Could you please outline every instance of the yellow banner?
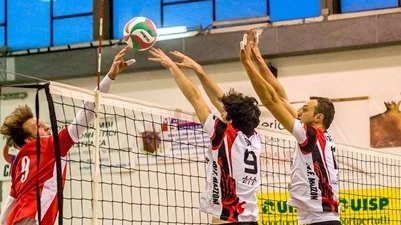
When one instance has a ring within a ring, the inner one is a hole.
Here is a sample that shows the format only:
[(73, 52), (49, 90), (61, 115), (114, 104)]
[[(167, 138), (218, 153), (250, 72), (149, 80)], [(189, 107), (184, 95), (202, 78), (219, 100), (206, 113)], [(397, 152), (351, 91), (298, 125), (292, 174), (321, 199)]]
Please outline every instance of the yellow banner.
[[(378, 225), (382, 224), (391, 225), (401, 225), (400, 212), (400, 188), (381, 188), (371, 189), (357, 189), (340, 191), (340, 215), (342, 225)], [(259, 225), (298, 225), (296, 213), (296, 209), (286, 204), (290, 194), (286, 192), (281, 192), (277, 193), (259, 193), (258, 198), (260, 203), (259, 207), (260, 213)]]

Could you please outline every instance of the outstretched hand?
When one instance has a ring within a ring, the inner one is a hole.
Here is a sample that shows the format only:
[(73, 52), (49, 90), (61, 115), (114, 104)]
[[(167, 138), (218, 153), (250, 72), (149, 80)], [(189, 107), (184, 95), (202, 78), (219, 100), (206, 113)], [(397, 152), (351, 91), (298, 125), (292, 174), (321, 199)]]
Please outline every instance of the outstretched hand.
[(252, 56), (254, 59), (254, 60), (258, 61), (258, 58), (263, 60), (263, 59), (260, 52), (259, 45), (259, 39), (260, 33), (259, 33), (255, 30), (251, 30), (249, 31), (250, 35), (248, 35), (248, 39), (252, 41), (253, 41), (253, 45), (251, 47)]
[(259, 33), (255, 30), (247, 30), (244, 35), (243, 39), (240, 43), (240, 50), (241, 48), (240, 56), (241, 62), (246, 63), (247, 61), (245, 60), (253, 60), (257, 63), (259, 67), (265, 67), (264, 62), (262, 55), (261, 55), (258, 43), (259, 43), (259, 39), (260, 33)]
[(176, 64), (171, 60), (171, 58), (166, 55), (161, 49), (157, 48), (151, 48), (149, 51), (150, 53), (153, 57), (148, 58), (148, 60), (156, 62), (160, 62), (164, 67), (168, 69), (172, 67), (172, 66)]
[(122, 49), (119, 52), (114, 58), (113, 62), (108, 73), (108, 75), (110, 78), (110, 79), (114, 80), (118, 74), (126, 68), (126, 67), (135, 63), (135, 59), (131, 59), (127, 61), (124, 61), (124, 58), (123, 58), (127, 51), (129, 47), (127, 46)]
[(175, 62), (175, 64), (181, 68), (187, 68), (195, 70), (199, 68), (200, 66), (198, 63), (191, 58), (178, 51), (172, 51), (171, 54), (175, 56), (177, 59), (181, 61), (182, 62)]
[(245, 34), (243, 35), (243, 39), (240, 43), (240, 59), (242, 63), (248, 63), (251, 61), (252, 47), (254, 44), (253, 35), (252, 31), (248, 30), (247, 30)]

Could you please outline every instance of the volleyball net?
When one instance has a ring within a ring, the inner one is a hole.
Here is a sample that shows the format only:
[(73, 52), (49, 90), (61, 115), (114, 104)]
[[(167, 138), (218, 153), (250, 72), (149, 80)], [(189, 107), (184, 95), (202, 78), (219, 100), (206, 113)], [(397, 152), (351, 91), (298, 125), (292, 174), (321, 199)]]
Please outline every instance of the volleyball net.
[[(96, 119), (88, 124), (87, 131), (80, 136), (79, 142), (74, 145), (69, 152), (67, 161), (68, 165), (67, 176), (63, 193), (61, 215), (63, 224), (209, 224), (212, 217), (198, 210), (200, 194), (204, 187), (206, 162), (204, 155), (209, 146), (209, 139), (193, 113), (113, 95), (91, 91), (50, 81), (49, 88), (51, 100), (46, 101), (54, 106), (54, 112), (49, 112), (49, 118), (54, 117), (57, 122), (51, 126), (60, 129), (71, 123), (84, 101), (96, 101)], [(381, 153), (352, 146), (337, 144), (335, 153), (341, 169), (340, 176), (340, 185), (341, 219), (343, 225), (401, 224), (400, 172), (401, 156)], [(292, 154), (295, 144), (294, 139), (289, 134), (261, 128), (257, 130), (262, 140), (261, 173), (262, 185), (258, 194), (260, 215), (259, 225), (297, 225), (296, 210), (287, 204), (290, 167)]]

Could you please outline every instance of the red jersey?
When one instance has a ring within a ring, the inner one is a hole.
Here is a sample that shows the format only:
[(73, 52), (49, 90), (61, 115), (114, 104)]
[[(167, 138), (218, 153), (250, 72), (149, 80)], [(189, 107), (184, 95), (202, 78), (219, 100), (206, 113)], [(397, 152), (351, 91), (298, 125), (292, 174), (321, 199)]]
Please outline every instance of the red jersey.
[[(48, 225), (53, 225), (57, 217), (58, 212), (57, 191), (56, 157), (55, 153), (53, 136), (40, 137), (40, 160), (39, 169), (37, 166), (37, 141), (35, 140), (28, 143), (23, 146), (18, 153), (12, 166), (11, 180), (12, 184), (10, 192), (10, 195), (16, 199), (16, 203), (8, 217), (7, 224), (11, 225), (19, 221), (24, 218), (30, 218), (38, 220), (36, 183), (39, 184), (41, 211), (41, 224)], [(59, 139), (61, 159), (61, 166), (63, 173), (63, 180), (65, 180), (66, 172), (66, 155), (74, 143), (69, 134), (68, 129), (64, 129), (59, 132)]]

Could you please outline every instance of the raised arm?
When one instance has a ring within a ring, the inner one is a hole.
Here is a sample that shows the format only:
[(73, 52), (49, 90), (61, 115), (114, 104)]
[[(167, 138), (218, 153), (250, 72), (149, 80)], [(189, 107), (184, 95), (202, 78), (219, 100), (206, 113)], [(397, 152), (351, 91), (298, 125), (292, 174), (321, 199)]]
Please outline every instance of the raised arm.
[[(95, 115), (94, 110), (95, 106), (94, 102), (85, 102), (83, 108), (78, 111), (76, 116), (72, 123), (68, 126), (68, 130), (70, 135), (74, 142), (78, 141), (80, 135), (85, 132), (89, 123), (94, 119)], [(112, 84), (116, 78), (119, 73), (126, 67), (130, 65), (134, 60), (132, 59), (126, 62), (125, 62), (123, 58), (129, 47), (125, 47), (115, 56), (112, 64), (106, 76), (102, 80), (99, 85), (99, 91), (105, 93), (109, 92)], [(97, 88), (94, 89), (97, 90)]]
[(286, 107), (293, 116), (295, 119), (297, 116), (296, 110), (293, 107), (288, 99), (288, 97), (284, 88), (273, 74), (269, 68), (266, 64), (260, 52), (259, 45), (259, 35), (261, 35), (254, 30), (248, 30), (247, 32), (246, 30), (247, 38), (247, 42), (249, 42), (253, 41), (253, 43), (251, 47), (251, 57), (258, 68), (259, 71), (262, 76), (274, 89), (278, 95), (286, 105)]
[(178, 86), (184, 95), (187, 99), (192, 105), (202, 125), (204, 125), (207, 118), (210, 113), (210, 110), (197, 87), (182, 71), (162, 50), (155, 48), (148, 50), (153, 57), (149, 58), (150, 61), (158, 62), (170, 71)]
[(181, 68), (188, 68), (193, 70), (194, 71), (201, 82), (202, 86), (205, 91), (211, 102), (217, 109), (220, 113), (224, 113), (226, 111), (225, 110), (221, 101), (221, 97), (222, 97), (224, 93), (221, 89), (216, 83), (205, 71), (202, 66), (195, 61), (191, 58), (177, 51), (172, 51), (174, 52), (171, 52), (175, 57), (181, 61), (182, 62), (176, 62), (176, 66), (177, 65)]
[(288, 131), (292, 133), (294, 125), (295, 118), (286, 107), (284, 103), (281, 98), (272, 85), (267, 82), (258, 70), (254, 64), (251, 58), (251, 53), (252, 49), (253, 41), (248, 41), (248, 37), (246, 33), (243, 40), (240, 44), (240, 59), (247, 73), (253, 87), (255, 91), (259, 97), (262, 103), (272, 114)]

